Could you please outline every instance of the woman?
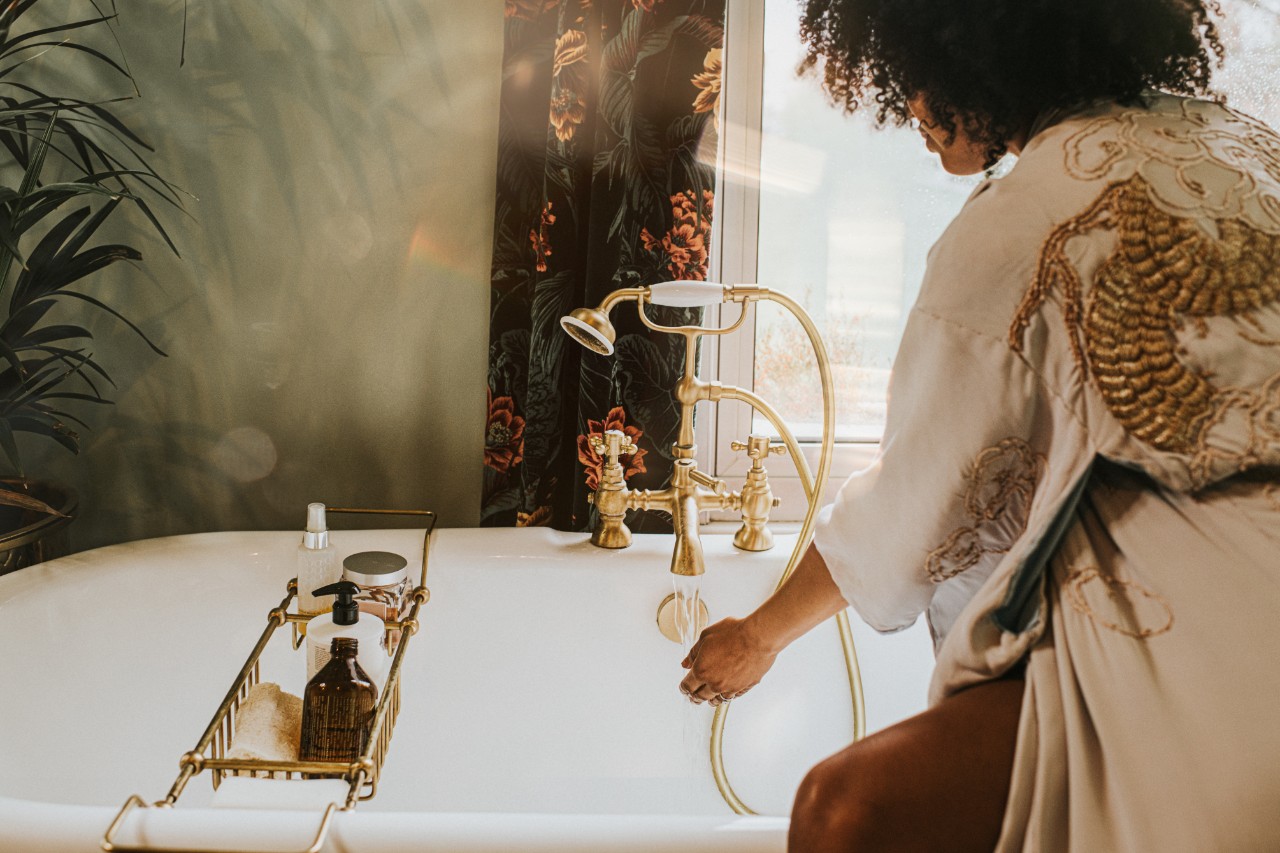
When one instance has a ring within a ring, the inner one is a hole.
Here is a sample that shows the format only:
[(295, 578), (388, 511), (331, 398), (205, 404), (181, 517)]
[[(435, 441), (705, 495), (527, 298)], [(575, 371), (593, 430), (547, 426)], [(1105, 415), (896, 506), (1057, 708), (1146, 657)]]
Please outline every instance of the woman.
[(748, 618), (711, 625), (690, 653), (682, 689), (695, 701), (728, 701), (753, 687), (787, 643), (849, 604), (879, 631), (901, 630), (924, 612), (934, 635), (937, 663), (927, 711), (848, 748), (813, 768), (797, 794), (790, 836), (793, 850), (1280, 851), (1280, 634), (1273, 626), (1280, 599), (1280, 137), (1258, 122), (1202, 99), (1221, 45), (1205, 4), (1196, 0), (809, 0), (800, 29), (832, 100), (851, 111), (873, 104), (882, 123), (917, 119), (926, 144), (954, 174), (980, 173), (1006, 152), (1020, 156), (1009, 175), (982, 183), (935, 246), (895, 364), (887, 426), (876, 463), (844, 484), (792, 580)]

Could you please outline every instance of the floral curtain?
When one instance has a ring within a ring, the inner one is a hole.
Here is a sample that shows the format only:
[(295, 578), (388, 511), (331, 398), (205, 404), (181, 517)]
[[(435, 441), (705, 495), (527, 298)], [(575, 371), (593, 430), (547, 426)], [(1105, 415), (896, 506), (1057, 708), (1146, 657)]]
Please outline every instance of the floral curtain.
[[(675, 279), (705, 279), (714, 199), (714, 169), (725, 0), (507, 0), (492, 280), (489, 366), (482, 525), (547, 525), (566, 530), (586, 530), (592, 521), (586, 494), (597, 486), (602, 464), (588, 437), (615, 428), (624, 430), (639, 449), (622, 460), (631, 488), (663, 488), (669, 480), (679, 411), (671, 392), (683, 366), (683, 338), (648, 331), (638, 320), (633, 303), (622, 306), (611, 315), (619, 335), (611, 358), (589, 352), (562, 333), (558, 319), (578, 306), (595, 306), (613, 289)], [(669, 519), (633, 513), (628, 523), (637, 531), (669, 529)], [(661, 323), (697, 322), (696, 311), (650, 309)]]

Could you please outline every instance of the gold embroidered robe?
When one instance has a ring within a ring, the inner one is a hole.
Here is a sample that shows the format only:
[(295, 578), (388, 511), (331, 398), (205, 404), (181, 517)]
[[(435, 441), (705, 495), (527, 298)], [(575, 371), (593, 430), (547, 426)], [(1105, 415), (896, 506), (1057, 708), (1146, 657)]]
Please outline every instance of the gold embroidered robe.
[(879, 631), (903, 629), (924, 612), (934, 633), (937, 661), (930, 701), (1000, 675), (1025, 658), (1027, 686), (1001, 851), (1280, 850), (1280, 609), (1280, 137), (1260, 123), (1215, 104), (1152, 94), (1142, 106), (1095, 105), (1035, 132), (1010, 174), (981, 184), (934, 248), (894, 367), (885, 437), (875, 463), (849, 480), (821, 517), (815, 539), (846, 599)]

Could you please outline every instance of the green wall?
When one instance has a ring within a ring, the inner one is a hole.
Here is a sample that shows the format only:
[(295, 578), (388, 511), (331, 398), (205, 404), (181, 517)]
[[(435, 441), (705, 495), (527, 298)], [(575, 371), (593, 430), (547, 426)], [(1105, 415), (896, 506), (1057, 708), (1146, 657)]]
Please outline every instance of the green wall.
[[(120, 110), (156, 149), (151, 165), (198, 198), (167, 221), (183, 258), (175, 259), (132, 211), (117, 222), (116, 234), (144, 251), (141, 269), (120, 264), (106, 271), (90, 288), (142, 327), (169, 355), (160, 359), (110, 318), (93, 318), (96, 350), (117, 381), (116, 406), (90, 408), (81, 456), (31, 442), (24, 445), (27, 473), (70, 482), (82, 497), (71, 540), (75, 549), (154, 536), (209, 530), (301, 528), (307, 503), (434, 508), (445, 525), (470, 526), (478, 521), (485, 408), (488, 290), (503, 19), (501, 3), (413, 0), (349, 3), (332, 0), (190, 0), (185, 63), (180, 67), (183, 3), (172, 0), (121, 0), (118, 32), (143, 97)], [(129, 92), (123, 80), (98, 80), (98, 91)]]

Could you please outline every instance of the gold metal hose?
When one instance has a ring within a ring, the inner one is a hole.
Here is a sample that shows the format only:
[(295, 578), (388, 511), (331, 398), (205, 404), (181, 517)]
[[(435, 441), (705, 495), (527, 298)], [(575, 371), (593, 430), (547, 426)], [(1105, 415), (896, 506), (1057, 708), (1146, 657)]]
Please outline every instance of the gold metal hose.
[[(816, 481), (794, 435), (775, 409), (763, 399), (743, 388), (724, 387), (722, 397), (744, 402), (761, 412), (783, 439), (800, 478), (808, 503), (808, 507), (794, 547), (775, 589), (781, 588), (794, 571), (810, 542), (824, 487), (830, 470), (835, 428), (834, 389), (828, 355), (816, 327), (800, 305), (784, 294), (768, 290), (759, 295), (783, 306), (800, 322), (809, 339), (818, 363), (823, 399), (823, 423), (821, 447)], [(860, 740), (865, 734), (865, 703), (858, 662), (847, 611), (841, 611), (836, 617), (850, 691), (853, 713), (853, 740)], [(710, 759), (714, 778), (722, 796), (735, 813), (746, 815), (756, 814), (735, 793), (726, 773), (723, 756), (723, 737), (729, 707), (727, 703), (717, 707), (713, 716), (710, 739)]]

